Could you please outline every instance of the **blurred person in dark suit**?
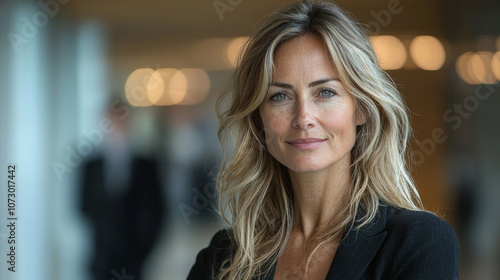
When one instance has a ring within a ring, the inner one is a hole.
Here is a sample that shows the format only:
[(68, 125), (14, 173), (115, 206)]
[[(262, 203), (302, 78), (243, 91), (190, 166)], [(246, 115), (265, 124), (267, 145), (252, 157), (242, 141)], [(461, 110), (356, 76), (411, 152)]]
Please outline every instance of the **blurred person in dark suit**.
[(94, 280), (109, 280), (116, 277), (135, 276), (135, 280), (140, 279), (144, 263), (155, 244), (160, 230), (164, 212), (164, 204), (157, 161), (136, 155), (130, 149), (127, 135), (128, 121), (128, 112), (119, 108), (126, 108), (124, 103), (114, 101), (107, 112), (107, 117), (111, 120), (113, 128), (110, 134), (104, 136), (103, 151), (101, 155), (87, 162), (84, 166), (82, 190), (82, 211), (89, 218), (93, 231), (94, 252), (90, 270)]

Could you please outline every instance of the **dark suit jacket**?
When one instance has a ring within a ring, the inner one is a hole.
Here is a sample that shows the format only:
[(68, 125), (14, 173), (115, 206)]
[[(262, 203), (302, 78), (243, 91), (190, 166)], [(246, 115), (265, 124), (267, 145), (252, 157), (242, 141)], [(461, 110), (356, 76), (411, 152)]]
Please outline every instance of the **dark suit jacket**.
[[(413, 279), (432, 280), (459, 279), (459, 249), (458, 240), (451, 226), (431, 213), (396, 208), (388, 206), (380, 206), (376, 218), (369, 224), (362, 227), (358, 230), (353, 229), (345, 232), (328, 273), (326, 279), (356, 280), (361, 279), (400, 279), (409, 280)], [(196, 262), (189, 273), (188, 280), (201, 279), (210, 279), (211, 275), (217, 274), (223, 260), (229, 257), (231, 245), (228, 230), (220, 230), (213, 238), (209, 246), (201, 251), (196, 258)], [(270, 273), (257, 279), (272, 280), (274, 275), (275, 269), (275, 263)]]
[(127, 183), (127, 191), (118, 197), (112, 197), (106, 191), (104, 159), (100, 157), (90, 161), (84, 165), (81, 208), (89, 219), (93, 227), (94, 237), (94, 258), (92, 266), (92, 272), (96, 279), (103, 279), (108, 280), (112, 278), (111, 270), (115, 269), (119, 274), (124, 267), (128, 275), (134, 275), (138, 279), (143, 263), (155, 244), (160, 230), (163, 217), (164, 203), (156, 161), (144, 158), (133, 156), (131, 161), (129, 181)]

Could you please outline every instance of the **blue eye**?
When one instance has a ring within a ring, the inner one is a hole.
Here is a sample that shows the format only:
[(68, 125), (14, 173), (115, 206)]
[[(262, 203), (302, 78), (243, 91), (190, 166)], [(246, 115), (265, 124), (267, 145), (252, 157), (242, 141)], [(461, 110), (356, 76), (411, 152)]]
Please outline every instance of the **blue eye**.
[(322, 98), (327, 98), (325, 99), (331, 98), (337, 94), (335, 91), (328, 89), (321, 89), (319, 93), (319, 96)]
[(274, 102), (282, 102), (284, 101), (288, 98), (286, 94), (282, 92), (280, 92), (275, 94), (270, 97), (270, 100)]

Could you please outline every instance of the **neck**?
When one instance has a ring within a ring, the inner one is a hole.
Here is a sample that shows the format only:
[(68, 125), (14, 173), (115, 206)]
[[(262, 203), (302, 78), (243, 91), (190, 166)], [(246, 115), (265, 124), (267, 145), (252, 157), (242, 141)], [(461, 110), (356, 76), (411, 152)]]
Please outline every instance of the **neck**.
[(312, 236), (321, 234), (323, 230), (328, 228), (331, 223), (338, 215), (346, 205), (350, 187), (350, 176), (349, 165), (345, 165), (341, 168), (327, 168), (313, 172), (296, 173), (290, 170), (290, 176), (294, 197), (294, 210), (295, 214), (294, 227), (295, 232), (301, 234), (304, 238), (308, 239)]

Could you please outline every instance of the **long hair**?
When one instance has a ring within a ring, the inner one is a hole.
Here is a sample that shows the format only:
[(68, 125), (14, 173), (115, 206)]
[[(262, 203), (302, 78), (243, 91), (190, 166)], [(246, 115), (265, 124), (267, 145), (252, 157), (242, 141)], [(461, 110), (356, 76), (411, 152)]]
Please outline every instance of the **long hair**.
[[(305, 1), (294, 3), (271, 14), (246, 42), (242, 50), (230, 85), (217, 100), (217, 113), (220, 123), (218, 134), (223, 150), (223, 160), (217, 178), (217, 187), (219, 194), (219, 209), (223, 217), (230, 225), (232, 242), (235, 247), (231, 256), (223, 265), (217, 279), (250, 279), (268, 272), (281, 253), (289, 237), (294, 222), (293, 195), (287, 168), (274, 159), (267, 150), (264, 129), (260, 126), (258, 108), (262, 102), (272, 80), (273, 66), (273, 56), (278, 46), (285, 41), (307, 34), (314, 34), (321, 37), (327, 47), (342, 84), (355, 100), (358, 111), (366, 116), (366, 122), (357, 128), (356, 141), (351, 152), (351, 182), (349, 198), (346, 205), (325, 234), (321, 235), (322, 241), (309, 256), (306, 268), (314, 252), (323, 244), (336, 238), (356, 220), (360, 227), (373, 220), (380, 203), (419, 211), (422, 207), (418, 193), (406, 165), (407, 142), (411, 134), (410, 122), (405, 103), (390, 77), (381, 69), (367, 35), (362, 26), (332, 2)], [(364, 211), (361, 219), (355, 219), (361, 206)], [(226, 147), (232, 148), (228, 155)]]

